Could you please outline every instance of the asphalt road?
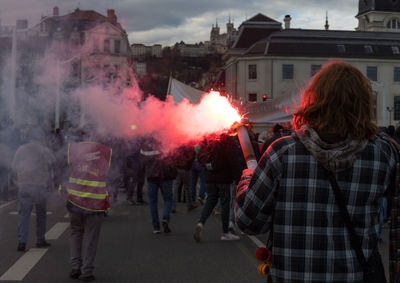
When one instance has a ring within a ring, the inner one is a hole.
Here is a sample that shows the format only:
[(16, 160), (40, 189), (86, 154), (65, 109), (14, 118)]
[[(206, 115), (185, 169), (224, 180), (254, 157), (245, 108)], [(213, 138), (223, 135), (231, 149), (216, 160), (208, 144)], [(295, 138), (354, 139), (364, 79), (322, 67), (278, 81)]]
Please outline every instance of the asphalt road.
[[(104, 218), (94, 272), (97, 282), (117, 283), (130, 282), (147, 283), (170, 282), (267, 282), (257, 272), (258, 262), (255, 257), (257, 246), (249, 237), (242, 235), (240, 241), (224, 242), (220, 241), (221, 227), (220, 216), (211, 215), (205, 226), (203, 241), (197, 244), (193, 238), (194, 227), (200, 215), (201, 206), (190, 212), (186, 212), (186, 204), (178, 202), (177, 213), (172, 215), (171, 220), (172, 234), (153, 235), (151, 221), (148, 206), (133, 206), (122, 200), (112, 204), (110, 215)], [(68, 277), (70, 271), (69, 260), (69, 221), (64, 201), (55, 193), (49, 195), (48, 204), (47, 235), (52, 246), (47, 249), (38, 249), (34, 248), (35, 238), (35, 216), (32, 214), (29, 238), (27, 245), (28, 251), (24, 253), (17, 252), (17, 201), (0, 202), (0, 282), (58, 283), (71, 282), (79, 282)], [(263, 241), (263, 236), (259, 236), (259, 240)], [(123, 193), (120, 198), (124, 198)]]

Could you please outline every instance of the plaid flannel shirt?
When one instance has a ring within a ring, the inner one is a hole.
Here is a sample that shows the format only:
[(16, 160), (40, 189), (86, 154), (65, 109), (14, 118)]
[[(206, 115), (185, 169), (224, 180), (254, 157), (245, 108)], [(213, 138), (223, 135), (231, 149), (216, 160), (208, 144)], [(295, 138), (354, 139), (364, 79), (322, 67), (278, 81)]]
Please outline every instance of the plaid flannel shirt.
[[(325, 172), (319, 163), (300, 141), (297, 136), (283, 137), (271, 145), (261, 159), (250, 182), (244, 178), (238, 185), (235, 211), (238, 227), (248, 233), (258, 234), (272, 232), (272, 266), (270, 276), (274, 282), (363, 282), (363, 273), (354, 251), (351, 247), (348, 232), (336, 203), (334, 193)], [(377, 244), (379, 207), (378, 201), (393, 183), (392, 178), (395, 173), (396, 161), (390, 144), (382, 139), (378, 138), (369, 142), (359, 158), (354, 162), (351, 168), (335, 173), (336, 178), (344, 196), (356, 232), (362, 240), (363, 253), (368, 258)]]

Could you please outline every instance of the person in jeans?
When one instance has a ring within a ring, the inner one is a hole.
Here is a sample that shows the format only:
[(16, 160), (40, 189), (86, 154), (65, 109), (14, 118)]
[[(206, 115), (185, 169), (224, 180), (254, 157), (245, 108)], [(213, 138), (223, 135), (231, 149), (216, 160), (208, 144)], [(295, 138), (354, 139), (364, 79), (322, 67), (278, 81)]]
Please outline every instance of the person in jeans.
[(41, 248), (49, 247), (51, 245), (45, 240), (46, 226), (46, 212), (47, 192), (52, 183), (52, 172), (55, 162), (55, 158), (49, 149), (44, 144), (44, 134), (38, 130), (30, 130), (28, 143), (19, 147), (14, 156), (12, 163), (12, 169), (16, 176), (16, 180), (18, 187), (18, 251), (25, 251), (28, 236), (31, 212), (34, 204), (36, 211), (36, 247)]
[(194, 160), (192, 164), (191, 173), (191, 183), (192, 193), (191, 191), (192, 202), (196, 202), (197, 190), (197, 184), (199, 180), (200, 184), (198, 195), (198, 199), (200, 203), (200, 204), (204, 204), (206, 197), (206, 191), (205, 186), (206, 188), (205, 175), (205, 169), (200, 163), (198, 159), (198, 153), (201, 147), (199, 144), (194, 146), (194, 150), (195, 156)]
[(237, 178), (235, 178), (241, 170), (236, 169), (236, 167), (239, 163), (235, 149), (234, 137), (224, 133), (220, 136), (216, 135), (211, 135), (205, 139), (199, 152), (199, 160), (206, 169), (206, 184), (207, 198), (204, 206), (203, 206), (200, 218), (195, 228), (194, 234), (193, 236), (196, 242), (200, 242), (202, 237), (202, 233), (205, 223), (220, 199), (221, 207), (221, 213), (222, 231), (221, 240), (239, 240), (239, 237), (229, 231), (230, 199), (231, 194), (230, 189), (231, 183)]
[(140, 152), (144, 159), (147, 182), (147, 189), (150, 213), (151, 215), (154, 234), (161, 234), (159, 215), (158, 212), (158, 190), (160, 190), (163, 198), (164, 203), (162, 223), (164, 233), (170, 233), (171, 231), (169, 226), (170, 218), (170, 214), (173, 202), (173, 196), (172, 192), (173, 182), (177, 175), (176, 169), (173, 165), (173, 159), (169, 156), (165, 156), (161, 151), (159, 142), (152, 138), (150, 138), (143, 145)]
[(191, 186), (191, 169), (194, 158), (194, 152), (189, 144), (181, 146), (175, 150), (172, 154), (172, 156), (175, 160), (175, 166), (177, 169), (177, 176), (173, 183), (173, 205), (172, 212), (176, 212), (176, 205), (178, 201), (179, 195), (179, 189), (182, 185), (182, 193), (185, 192), (187, 201), (187, 210), (190, 211), (196, 208), (197, 206), (193, 200), (191, 193), (192, 193)]
[(262, 157), (254, 171), (244, 170), (237, 192), (235, 211), (237, 226), (247, 234), (259, 234), (270, 233), (272, 244), (272, 264), (268, 278), (273, 282), (363, 282), (363, 269), (350, 242), (349, 233), (339, 209), (328, 174), (332, 173), (337, 181), (356, 233), (362, 244), (362, 250), (367, 260), (377, 246), (379, 225), (379, 199), (394, 188), (397, 155), (389, 141), (377, 135), (377, 127), (374, 123), (374, 98), (370, 82), (358, 69), (347, 63), (340, 61), (333, 61), (325, 65), (315, 76), (303, 94), (300, 106), (293, 116), (294, 135), (280, 138), (271, 144)]

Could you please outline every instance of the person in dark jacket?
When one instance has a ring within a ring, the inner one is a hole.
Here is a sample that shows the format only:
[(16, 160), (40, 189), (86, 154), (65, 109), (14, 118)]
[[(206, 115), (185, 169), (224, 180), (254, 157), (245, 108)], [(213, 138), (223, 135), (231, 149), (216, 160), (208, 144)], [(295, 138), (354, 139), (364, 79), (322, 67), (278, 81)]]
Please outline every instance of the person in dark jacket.
[(240, 238), (229, 231), (230, 197), (230, 186), (238, 175), (237, 172), (241, 170), (235, 168), (239, 163), (237, 159), (236, 149), (237, 147), (234, 141), (237, 137), (226, 134), (220, 135), (209, 135), (203, 142), (199, 152), (199, 161), (206, 169), (206, 187), (207, 197), (206, 202), (202, 210), (200, 219), (195, 228), (194, 237), (195, 241), (200, 242), (204, 225), (217, 203), (219, 198), (221, 202), (221, 212), (222, 228), (223, 232), (221, 236), (221, 240), (239, 240)]
[[(126, 189), (127, 193), (126, 198), (128, 202), (133, 205), (146, 205), (147, 203), (143, 197), (143, 189), (145, 181), (145, 169), (143, 159), (140, 153), (141, 141), (138, 139), (128, 143), (125, 164), (123, 168), (124, 174), (124, 182)], [(136, 202), (133, 198), (136, 191)]]
[(145, 163), (145, 169), (147, 181), (147, 188), (150, 212), (152, 218), (153, 232), (155, 234), (161, 234), (158, 210), (158, 189), (160, 189), (164, 202), (162, 222), (164, 233), (170, 233), (171, 231), (170, 226), (169, 228), (170, 215), (173, 200), (172, 195), (172, 191), (173, 181), (177, 175), (176, 169), (173, 165), (173, 160), (170, 156), (163, 154), (160, 148), (160, 143), (153, 138), (149, 138), (143, 145), (140, 152), (144, 159)]
[(175, 160), (175, 165), (177, 169), (177, 177), (173, 183), (173, 205), (172, 212), (176, 212), (176, 205), (178, 198), (179, 189), (182, 185), (183, 190), (181, 191), (186, 193), (187, 206), (187, 210), (190, 211), (196, 208), (197, 206), (193, 200), (191, 193), (192, 193), (191, 188), (191, 170), (193, 161), (195, 157), (195, 153), (191, 144), (187, 144), (189, 145), (184, 145), (175, 150), (172, 156)]

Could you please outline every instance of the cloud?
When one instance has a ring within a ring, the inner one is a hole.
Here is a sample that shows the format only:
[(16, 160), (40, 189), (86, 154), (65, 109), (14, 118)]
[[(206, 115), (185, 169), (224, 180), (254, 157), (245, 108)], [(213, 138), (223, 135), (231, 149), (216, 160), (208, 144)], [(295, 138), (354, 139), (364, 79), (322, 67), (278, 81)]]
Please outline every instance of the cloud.
[(111, 1), (103, 0), (66, 0), (1, 0), (0, 15), (3, 23), (14, 24), (16, 19), (29, 19), (30, 26), (39, 22), (41, 16), (52, 15), (53, 7), (59, 6), (61, 15), (71, 12), (78, 7), (83, 10), (94, 10), (106, 16), (107, 9), (114, 9), (119, 20), (129, 35), (131, 43), (136, 42), (148, 44), (160, 43), (164, 45), (171, 45), (182, 40), (189, 43), (193, 43), (208, 40), (211, 27), (217, 19), (221, 27), (221, 33), (225, 32), (225, 25), (230, 14), (237, 28), (244, 20), (257, 14), (262, 13), (278, 21), (282, 22), (284, 16), (289, 13), (292, 17), (292, 28), (311, 28), (323, 29), (325, 24), (325, 11), (329, 12), (329, 23), (331, 29), (344, 29), (353, 30), (358, 24), (354, 17), (358, 11), (358, 0), (297, 0), (275, 1), (253, 0), (246, 1), (238, 0), (208, 0), (198, 1), (176, 0), (167, 1), (157, 0), (115, 0)]

